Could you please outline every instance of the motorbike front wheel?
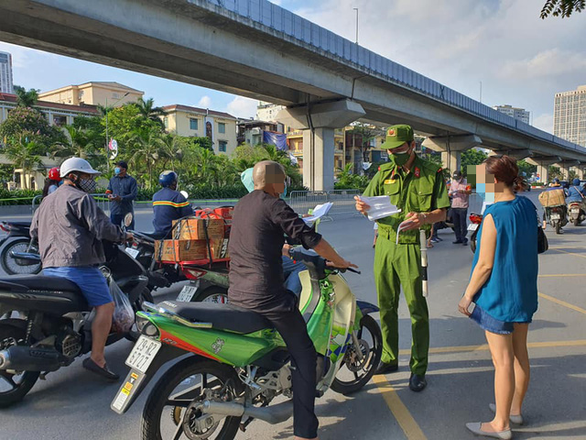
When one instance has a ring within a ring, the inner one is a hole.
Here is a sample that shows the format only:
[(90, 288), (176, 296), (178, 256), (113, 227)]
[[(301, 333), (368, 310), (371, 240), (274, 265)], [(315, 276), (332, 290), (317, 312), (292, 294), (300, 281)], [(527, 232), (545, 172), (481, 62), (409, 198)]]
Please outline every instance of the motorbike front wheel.
[(168, 370), (160, 379), (150, 393), (143, 412), (141, 424), (142, 440), (165, 440), (178, 439), (184, 436), (190, 439), (231, 440), (235, 438), (242, 418), (230, 416), (204, 415), (197, 407), (197, 403), (206, 399), (206, 390), (217, 399), (224, 401), (231, 401), (234, 396), (233, 384), (237, 383), (238, 379), (233, 369), (227, 366), (216, 362), (189, 357), (181, 361)]
[(357, 332), (357, 338), (360, 344), (359, 348), (362, 354), (362, 360), (356, 354), (357, 347), (350, 340), (342, 366), (338, 372), (331, 386), (332, 390), (345, 395), (353, 393), (359, 390), (366, 385), (373, 375), (379, 365), (382, 353), (382, 336), (380, 328), (376, 321), (370, 316), (366, 315), (362, 317), (359, 330)]
[[(0, 370), (0, 408), (4, 408), (12, 405), (22, 400), (38, 380), (40, 372), (38, 371), (11, 372)], [(0, 323), (0, 350), (7, 349), (14, 345), (22, 344), (26, 336), (26, 332), (23, 328), (16, 325), (10, 325), (10, 322), (15, 321), (7, 319), (4, 323)]]
[(12, 256), (12, 252), (28, 252), (30, 242), (29, 238), (21, 237), (23, 238), (18, 238), (6, 244), (2, 250), (0, 257), (0, 263), (4, 271), (9, 275), (23, 275), (38, 274), (42, 268), (41, 262), (33, 262), (25, 260), (17, 259)]

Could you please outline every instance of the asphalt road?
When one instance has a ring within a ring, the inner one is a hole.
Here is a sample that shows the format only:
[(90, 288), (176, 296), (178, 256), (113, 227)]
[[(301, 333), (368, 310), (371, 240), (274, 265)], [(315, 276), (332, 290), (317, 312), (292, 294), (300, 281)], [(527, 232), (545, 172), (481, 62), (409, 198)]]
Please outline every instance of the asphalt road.
[[(427, 389), (418, 395), (407, 388), (410, 339), (410, 319), (404, 300), (400, 306), (400, 371), (372, 381), (360, 392), (347, 398), (330, 391), (317, 402), (321, 439), (408, 439), (415, 440), (473, 439), (463, 426), (467, 422), (491, 419), (488, 403), (493, 402), (493, 370), (483, 331), (457, 311), (457, 304), (469, 277), (472, 254), (467, 247), (452, 244), (453, 234), (444, 230), (439, 233), (444, 240), (429, 251), (431, 336), (431, 353)], [(584, 284), (586, 277), (586, 226), (576, 227), (568, 225), (564, 235), (557, 236), (549, 229), (550, 251), (540, 256), (540, 307), (530, 328), (530, 355), (532, 359), (532, 379), (524, 410), (527, 425), (515, 430), (515, 439), (586, 439), (586, 298)], [(47, 380), (37, 384), (22, 403), (0, 412), (0, 440), (56, 439), (67, 440), (138, 439), (141, 413), (148, 389), (125, 416), (117, 416), (108, 407), (119, 386), (106, 384), (84, 371), (79, 360), (70, 367), (48, 375)], [(377, 302), (372, 273), (372, 224), (362, 217), (353, 216), (322, 223), (319, 230), (336, 248), (339, 253), (361, 267), (362, 275), (347, 274), (346, 278), (358, 297), (366, 301)], [(277, 439), (292, 438), (292, 423), (290, 421), (274, 426), (255, 421), (238, 439)], [(133, 345), (122, 341), (107, 349), (107, 357), (113, 369), (125, 373), (124, 360)], [(137, 214), (137, 229), (149, 230), (150, 212), (139, 210)], [(157, 300), (176, 296), (181, 286), (156, 293)], [(536, 202), (537, 193), (528, 194)]]

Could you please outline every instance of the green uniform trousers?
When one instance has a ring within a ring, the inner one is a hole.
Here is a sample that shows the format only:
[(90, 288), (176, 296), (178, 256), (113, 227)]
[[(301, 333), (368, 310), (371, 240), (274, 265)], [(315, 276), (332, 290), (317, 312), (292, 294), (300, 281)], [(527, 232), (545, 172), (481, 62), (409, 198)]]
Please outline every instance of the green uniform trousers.
[(398, 308), (401, 285), (410, 312), (412, 327), (412, 341), (410, 367), (412, 373), (419, 375), (425, 375), (428, 364), (429, 338), (429, 316), (427, 302), (422, 293), (422, 284), (420, 268), (421, 264), (421, 253), (419, 244), (395, 244), (394, 240), (389, 240), (388, 234), (378, 232), (379, 236), (375, 247), (374, 274), (380, 310), (383, 343), (382, 362), (393, 364), (397, 363), (399, 351), (398, 342)]

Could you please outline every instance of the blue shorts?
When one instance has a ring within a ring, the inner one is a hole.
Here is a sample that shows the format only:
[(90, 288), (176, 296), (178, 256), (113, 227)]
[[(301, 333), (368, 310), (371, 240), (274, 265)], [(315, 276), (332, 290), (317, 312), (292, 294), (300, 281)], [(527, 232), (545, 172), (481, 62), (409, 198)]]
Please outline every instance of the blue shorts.
[(471, 314), (470, 318), (477, 322), (480, 327), (486, 331), (493, 333), (506, 335), (512, 333), (514, 329), (514, 322), (505, 322), (494, 318), (483, 310), (476, 304)]
[(65, 278), (79, 286), (90, 307), (95, 307), (107, 304), (113, 302), (109, 287), (106, 279), (98, 267), (93, 267), (84, 266), (80, 267), (59, 267), (43, 268), (43, 275)]

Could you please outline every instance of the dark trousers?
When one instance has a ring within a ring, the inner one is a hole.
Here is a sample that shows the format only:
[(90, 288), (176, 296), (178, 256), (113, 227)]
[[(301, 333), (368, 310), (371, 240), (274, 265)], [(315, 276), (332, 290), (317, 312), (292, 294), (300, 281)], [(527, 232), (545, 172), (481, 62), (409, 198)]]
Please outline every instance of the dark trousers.
[[(124, 218), (127, 213), (111, 213), (110, 218), (111, 222), (116, 225), (119, 226), (123, 227)], [(133, 216), (133, 219), (131, 223), (127, 229), (132, 230), (134, 230), (135, 222)]]
[(300, 437), (311, 439), (317, 437), (318, 420), (314, 411), (316, 391), (316, 376), (317, 356), (314, 345), (308, 334), (306, 324), (299, 310), (295, 308), (292, 312), (282, 312), (262, 313), (275, 327), (285, 342), (292, 359), (292, 378), (294, 413), (294, 435)]
[(452, 208), (452, 217), (454, 225), (456, 240), (464, 242), (467, 241), (466, 234), (467, 236), (467, 208)]

